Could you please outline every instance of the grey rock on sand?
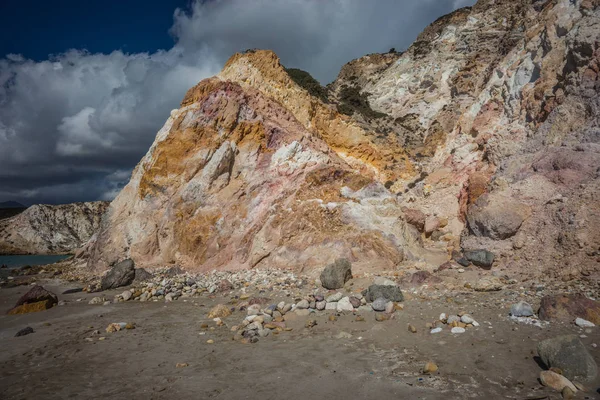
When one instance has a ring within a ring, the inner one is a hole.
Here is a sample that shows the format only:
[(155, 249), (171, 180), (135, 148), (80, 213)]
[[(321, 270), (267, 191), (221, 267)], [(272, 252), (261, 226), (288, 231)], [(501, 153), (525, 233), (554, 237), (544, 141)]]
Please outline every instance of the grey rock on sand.
[(486, 269), (490, 269), (492, 267), (495, 257), (495, 255), (489, 251), (482, 249), (476, 250), (464, 251), (464, 257), (475, 265), (482, 268)]
[(538, 344), (538, 354), (546, 366), (550, 368), (555, 367), (563, 370), (563, 375), (572, 381), (574, 380), (587, 382), (592, 381), (597, 377), (598, 371), (597, 365), (593, 358), (580, 340), (578, 336), (574, 335), (565, 335), (545, 340)]
[(528, 303), (523, 301), (520, 301), (520, 302), (512, 305), (511, 308), (510, 314), (513, 316), (518, 317), (526, 317), (533, 316), (534, 314), (532, 306)]
[(381, 312), (386, 310), (386, 306), (388, 302), (388, 300), (386, 298), (380, 297), (373, 301), (371, 305), (374, 311), (376, 311)]
[(372, 302), (379, 298), (383, 298), (389, 300), (389, 301), (400, 302), (404, 300), (403, 294), (401, 290), (398, 286), (386, 285), (380, 285), (374, 284), (369, 287), (363, 294), (367, 299), (367, 300)]
[(128, 285), (132, 283), (135, 277), (135, 268), (133, 260), (127, 259), (114, 265), (110, 271), (102, 277), (101, 284), (101, 290), (106, 290), (120, 287)]
[(320, 276), (320, 279), (323, 287), (330, 290), (338, 289), (342, 288), (346, 282), (352, 278), (351, 263), (346, 259), (338, 259), (333, 263), (325, 267)]
[(27, 327), (18, 331), (15, 336), (16, 337), (24, 336), (35, 332), (34, 331), (31, 327)]

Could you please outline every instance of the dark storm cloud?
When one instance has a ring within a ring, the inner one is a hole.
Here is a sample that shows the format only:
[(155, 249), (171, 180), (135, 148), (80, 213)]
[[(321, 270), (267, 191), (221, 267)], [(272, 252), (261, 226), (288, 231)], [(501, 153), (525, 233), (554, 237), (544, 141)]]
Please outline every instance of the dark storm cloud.
[(64, 202), (113, 198), (128, 179), (128, 174), (151, 144), (156, 133), (173, 108), (177, 107), (186, 90), (200, 80), (216, 73), (232, 53), (249, 48), (267, 48), (275, 50), (286, 65), (306, 69), (324, 84), (333, 80), (343, 63), (367, 53), (406, 48), (426, 25), (438, 17), (474, 1), (430, 0), (410, 1), (388, 0), (223, 0), (210, 2), (196, 1), (188, 11), (175, 10), (172, 32), (176, 42), (172, 49), (151, 54), (125, 54), (119, 51), (108, 54), (95, 54), (72, 50), (42, 62), (35, 62), (12, 54), (0, 60), (0, 201), (12, 199), (23, 202)]

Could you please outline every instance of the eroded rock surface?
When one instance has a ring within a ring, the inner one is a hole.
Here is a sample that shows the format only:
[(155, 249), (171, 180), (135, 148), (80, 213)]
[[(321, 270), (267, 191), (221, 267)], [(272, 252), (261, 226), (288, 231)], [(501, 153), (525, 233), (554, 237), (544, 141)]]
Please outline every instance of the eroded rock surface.
[(109, 202), (89, 202), (61, 205), (35, 205), (30, 207), (23, 212), (11, 218), (0, 220), (0, 254), (63, 254), (70, 253), (87, 243), (100, 225), (101, 217), (108, 208)]

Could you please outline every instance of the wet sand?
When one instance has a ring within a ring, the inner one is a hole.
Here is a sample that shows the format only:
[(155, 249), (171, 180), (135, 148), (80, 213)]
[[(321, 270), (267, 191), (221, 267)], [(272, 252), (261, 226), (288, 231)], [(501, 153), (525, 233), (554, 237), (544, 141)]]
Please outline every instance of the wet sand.
[[(217, 327), (206, 315), (213, 305), (230, 301), (230, 296), (198, 297), (172, 302), (130, 302), (105, 305), (88, 305), (88, 301), (99, 294), (79, 293), (61, 296), (62, 291), (75, 285), (55, 280), (41, 283), (68, 303), (43, 312), (14, 316), (0, 315), (0, 337), (3, 344), (0, 359), (0, 386), (5, 399), (32, 399), (36, 398), (141, 399), (193, 398), (202, 399), (305, 399), (309, 398), (338, 399), (453, 399), (457, 398), (520, 399), (560, 399), (560, 394), (542, 386), (538, 380), (541, 369), (534, 358), (537, 341), (562, 334), (575, 333), (587, 336), (581, 340), (599, 362), (600, 351), (591, 344), (600, 342), (599, 327), (587, 332), (573, 325), (554, 323), (544, 328), (517, 324), (508, 318), (505, 292), (464, 295), (450, 301), (409, 299), (391, 321), (375, 322), (375, 312), (362, 312), (365, 322), (357, 322), (353, 313), (341, 314), (334, 323), (327, 319), (333, 312), (320, 312), (309, 317), (296, 316), (285, 322), (294, 330), (263, 338), (251, 345), (232, 340), (231, 326), (239, 324), (246, 314), (238, 311), (224, 319), (226, 326)], [(431, 335), (424, 325), (437, 318), (441, 312), (451, 313), (466, 310), (482, 325), (455, 336), (448, 331)], [(0, 307), (7, 311), (29, 287), (0, 288)], [(106, 333), (105, 328), (112, 322), (134, 322), (137, 329)], [(434, 375), (422, 375), (421, 370), (426, 361), (434, 361), (440, 368)], [(590, 384), (588, 393), (579, 393), (577, 398), (597, 398), (596, 387)], [(17, 331), (30, 325), (36, 333), (14, 338)], [(318, 324), (311, 329), (303, 327), (308, 318), (315, 318)], [(108, 300), (123, 290), (102, 293)], [(409, 333), (408, 322), (417, 327), (418, 333)], [(177, 363), (187, 363), (188, 367), (176, 368)], [(272, 298), (274, 304), (283, 299)]]

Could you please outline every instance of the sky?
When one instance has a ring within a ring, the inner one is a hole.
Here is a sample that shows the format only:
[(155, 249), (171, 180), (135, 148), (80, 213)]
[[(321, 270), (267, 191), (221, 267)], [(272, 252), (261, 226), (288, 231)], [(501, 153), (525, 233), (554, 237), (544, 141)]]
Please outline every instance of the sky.
[(250, 48), (274, 49), (286, 66), (305, 69), (323, 84), (333, 81), (344, 63), (368, 53), (406, 49), (426, 25), (454, 9), (474, 4), (474, 0), (234, 0), (91, 1), (71, 0), (42, 1), (1, 0), (0, 5), (0, 99), (0, 202), (12, 200), (28, 205), (39, 203), (59, 204), (79, 201), (112, 200), (129, 179), (132, 170), (146, 152), (172, 109), (177, 108), (186, 91), (201, 80), (218, 73), (231, 54)]

